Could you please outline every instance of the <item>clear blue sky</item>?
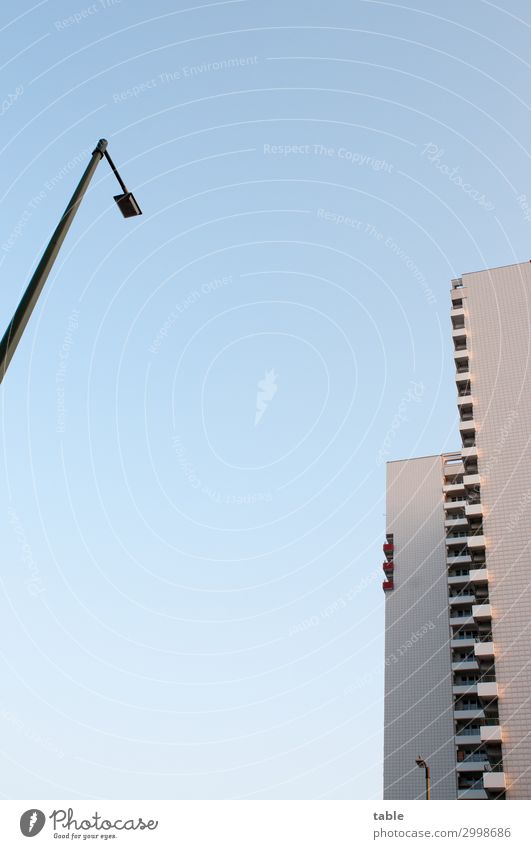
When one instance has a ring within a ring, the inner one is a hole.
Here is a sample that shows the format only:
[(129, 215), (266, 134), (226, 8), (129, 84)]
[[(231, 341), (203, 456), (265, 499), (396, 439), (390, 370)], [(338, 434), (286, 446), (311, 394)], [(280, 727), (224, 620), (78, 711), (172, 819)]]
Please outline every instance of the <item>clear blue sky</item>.
[(529, 6), (522, 0), (401, 4), (355, 0), (320, 3), (241, 0), (203, 4), (167, 0), (22, 3), (2, 5), (0, 308), (5, 326), (97, 139), (102, 136), (144, 211), (142, 219), (122, 220), (111, 197), (118, 189), (105, 162), (99, 169), (0, 391), (2, 418), (0, 720), (2, 772), (0, 795), (15, 798), (376, 798), (381, 796), (383, 652), (382, 551), (385, 522), (385, 459), (451, 450), (458, 446), (449, 324), (449, 280), (465, 271), (525, 260), (531, 255), (529, 120)]

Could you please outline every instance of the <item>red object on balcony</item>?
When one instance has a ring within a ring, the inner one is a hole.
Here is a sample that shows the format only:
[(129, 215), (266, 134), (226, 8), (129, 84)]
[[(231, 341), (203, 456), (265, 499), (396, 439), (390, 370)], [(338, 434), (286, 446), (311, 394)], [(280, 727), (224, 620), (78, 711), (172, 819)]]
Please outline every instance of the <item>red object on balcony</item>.
[(391, 580), (383, 581), (382, 586), (384, 591), (390, 590), (394, 589), (394, 582), (391, 578)]
[(394, 563), (391, 559), (391, 561), (384, 561), (382, 565), (383, 570), (387, 573), (388, 572), (393, 572), (394, 570)]
[(392, 543), (384, 543), (383, 546), (383, 550), (384, 554), (392, 554), (394, 551), (394, 544)]

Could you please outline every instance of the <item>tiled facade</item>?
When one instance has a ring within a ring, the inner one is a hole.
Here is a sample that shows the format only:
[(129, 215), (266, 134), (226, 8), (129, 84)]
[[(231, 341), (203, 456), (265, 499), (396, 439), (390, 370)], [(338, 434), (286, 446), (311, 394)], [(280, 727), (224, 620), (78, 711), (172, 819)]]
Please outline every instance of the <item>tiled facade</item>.
[(492, 610), (492, 628), (504, 768), (507, 799), (531, 799), (531, 264), (527, 262), (520, 264), (464, 275), (461, 281), (469, 355), (470, 380), (476, 436), (486, 548), (489, 598)]
[[(470, 274), (453, 282), (451, 318), (462, 447), (458, 454), (388, 463), (387, 531), (395, 550), (393, 568), (386, 568), (386, 661), (384, 798), (422, 798), (422, 777), (413, 760), (420, 754), (430, 765), (433, 784), (432, 798), (495, 799), (531, 799), (531, 595), (531, 263), (524, 263)], [(440, 626), (424, 636), (418, 650), (405, 653), (397, 662), (388, 663), (392, 646), (418, 627), (420, 621), (435, 615)], [(419, 704), (427, 706), (416, 722), (411, 720)]]
[(393, 544), (393, 588), (386, 591), (384, 799), (422, 798), (424, 794), (424, 774), (414, 763), (419, 753), (429, 761), (433, 776), (432, 793), (434, 799), (456, 798), (455, 756), (453, 736), (452, 687), (448, 633), (448, 589), (445, 565), (444, 516), (441, 501), (443, 457), (437, 456), (388, 463), (387, 528)]

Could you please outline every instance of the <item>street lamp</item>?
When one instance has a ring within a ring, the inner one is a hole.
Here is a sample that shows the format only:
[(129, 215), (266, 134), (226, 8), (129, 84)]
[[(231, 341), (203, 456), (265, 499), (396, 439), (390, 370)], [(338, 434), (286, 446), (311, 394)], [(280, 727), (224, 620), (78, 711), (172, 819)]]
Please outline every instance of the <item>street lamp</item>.
[(82, 199), (101, 159), (105, 156), (117, 178), (123, 193), (113, 197), (122, 214), (126, 218), (142, 214), (134, 196), (127, 189), (107, 151), (107, 140), (101, 138), (91, 155), (91, 159), (60, 220), (27, 287), (0, 343), (0, 384), (3, 380), (8, 367), (50, 272)]
[(418, 767), (424, 768), (425, 772), (425, 799), (430, 800), (431, 793), (430, 780), (430, 770), (429, 766), (426, 762), (421, 756), (417, 756), (415, 761)]

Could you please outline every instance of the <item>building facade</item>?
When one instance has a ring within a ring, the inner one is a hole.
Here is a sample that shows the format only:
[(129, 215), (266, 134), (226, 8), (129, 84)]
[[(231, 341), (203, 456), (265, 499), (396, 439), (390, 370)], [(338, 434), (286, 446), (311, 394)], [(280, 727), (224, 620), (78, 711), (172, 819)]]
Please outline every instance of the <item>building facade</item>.
[[(531, 262), (510, 266), (472, 273), (452, 282), (451, 313), (461, 450), (453, 454), (388, 463), (387, 476), (387, 538), (385, 552), (386, 638), (384, 764), (384, 798), (423, 798), (422, 776), (414, 761), (420, 754), (431, 768), (433, 799), (531, 799), (531, 381)], [(422, 627), (420, 620), (436, 624), (414, 642), (405, 633)], [(397, 642), (402, 649), (397, 660), (391, 659)]]

